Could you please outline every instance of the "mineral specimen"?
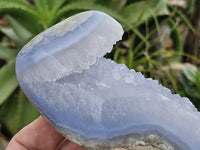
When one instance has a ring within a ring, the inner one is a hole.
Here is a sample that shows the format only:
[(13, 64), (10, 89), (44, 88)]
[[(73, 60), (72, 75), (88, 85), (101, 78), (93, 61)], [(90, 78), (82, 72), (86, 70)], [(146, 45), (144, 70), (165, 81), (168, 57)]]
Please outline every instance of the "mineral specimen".
[(135, 145), (151, 145), (159, 147), (161, 149), (200, 150), (200, 114), (187, 98), (182, 98), (178, 95), (172, 94), (170, 90), (159, 84), (158, 81), (144, 78), (143, 74), (128, 69), (125, 65), (116, 63), (111, 60), (103, 58), (104, 55), (112, 50), (112, 45), (122, 38), (123, 30), (120, 24), (110, 16), (102, 12), (96, 11), (87, 11), (73, 16), (50, 28), (37, 36), (32, 40), (19, 52), (16, 63), (16, 72), (19, 83), (26, 95), (34, 105), (56, 130), (71, 140), (80, 145), (90, 149), (107, 149), (119, 147), (125, 148), (129, 148)]

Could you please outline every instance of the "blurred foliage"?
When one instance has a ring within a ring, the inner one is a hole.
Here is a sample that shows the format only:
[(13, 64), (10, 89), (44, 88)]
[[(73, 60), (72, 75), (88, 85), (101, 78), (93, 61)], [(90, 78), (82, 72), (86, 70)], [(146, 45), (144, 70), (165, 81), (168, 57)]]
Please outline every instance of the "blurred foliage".
[(198, 71), (196, 71), (188, 67), (185, 67), (181, 73), (179, 75), (179, 79), (183, 87), (184, 93), (183, 93), (184, 95), (182, 96), (186, 96), (189, 97), (191, 101), (195, 104), (198, 109), (200, 110), (200, 101), (199, 103), (200, 97), (200, 70)]
[[(169, 68), (168, 70), (164, 69), (172, 62), (180, 62), (182, 56), (187, 56), (193, 58), (197, 61), (200, 62), (198, 58), (183, 53), (183, 47), (182, 36), (178, 26), (183, 24), (185, 25), (194, 32), (194, 30), (187, 16), (190, 14), (193, 8), (193, 1), (187, 0), (188, 7), (186, 14), (180, 9), (178, 7), (169, 5), (167, 0), (35, 0), (31, 3), (27, 0), (0, 0), (0, 12), (2, 16), (4, 16), (9, 24), (9, 27), (0, 26), (0, 121), (11, 136), (28, 123), (36, 118), (39, 114), (26, 98), (18, 86), (18, 83), (15, 76), (15, 58), (20, 49), (32, 38), (39, 33), (65, 18), (82, 11), (87, 10), (97, 10), (105, 12), (115, 18), (123, 25), (125, 32), (122, 41), (115, 45), (113, 51), (105, 56), (114, 60), (119, 63), (123, 63), (130, 67), (142, 72), (147, 77), (151, 77), (157, 79), (165, 86), (169, 87), (175, 92), (180, 91), (173, 69)], [(166, 43), (170, 36), (172, 40), (172, 50), (166, 47)], [(184, 87), (184, 92), (187, 93), (185, 82), (181, 78), (181, 81)], [(200, 98), (197, 98), (199, 104)]]

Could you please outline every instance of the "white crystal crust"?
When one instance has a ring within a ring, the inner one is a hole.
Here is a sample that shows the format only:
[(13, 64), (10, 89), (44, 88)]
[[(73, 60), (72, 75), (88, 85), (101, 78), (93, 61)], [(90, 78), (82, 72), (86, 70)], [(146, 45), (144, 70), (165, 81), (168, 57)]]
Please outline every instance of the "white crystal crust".
[[(114, 44), (122, 38), (123, 30), (120, 24), (115, 20), (111, 17), (104, 13), (97, 11), (88, 11), (73, 16), (50, 28), (45, 31), (37, 36), (32, 40), (22, 49), (18, 55), (17, 65), (21, 65), (21, 68), (19, 68), (17, 74), (26, 71), (25, 79), (27, 76), (29, 78), (23, 80), (45, 81), (49, 81), (56, 80), (73, 72), (80, 72), (85, 69), (89, 69), (89, 66), (95, 63), (97, 58), (104, 56), (106, 53), (111, 51)], [(31, 70), (27, 69), (27, 68), (31, 67)], [(33, 77), (32, 72), (35, 72)], [(107, 38), (104, 36), (107, 35)]]

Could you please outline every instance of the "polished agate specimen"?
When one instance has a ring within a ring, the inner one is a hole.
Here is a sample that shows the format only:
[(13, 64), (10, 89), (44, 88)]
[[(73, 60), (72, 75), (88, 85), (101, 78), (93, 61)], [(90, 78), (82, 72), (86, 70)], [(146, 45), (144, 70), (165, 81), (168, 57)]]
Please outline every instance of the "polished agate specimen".
[(122, 38), (123, 30), (120, 24), (114, 19), (103, 12), (95, 11), (86, 11), (69, 18), (48, 29), (34, 38), (19, 52), (16, 62), (16, 70), (17, 78), (21, 87), (26, 95), (34, 105), (54, 128), (68, 138), (81, 146), (91, 149), (108, 149), (118, 147), (129, 148), (134, 145), (151, 145), (160, 147), (160, 149), (193, 150), (200, 150), (200, 113), (187, 98), (182, 98), (176, 94), (172, 94), (170, 90), (159, 84), (157, 80), (147, 79), (140, 73), (130, 70), (123, 64), (118, 64), (109, 59), (103, 57), (106, 53), (111, 51), (114, 44)]

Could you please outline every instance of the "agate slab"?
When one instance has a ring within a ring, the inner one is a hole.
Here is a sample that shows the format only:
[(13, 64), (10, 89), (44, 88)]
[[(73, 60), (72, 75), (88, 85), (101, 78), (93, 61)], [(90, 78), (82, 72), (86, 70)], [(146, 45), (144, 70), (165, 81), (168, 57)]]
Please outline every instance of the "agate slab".
[(120, 24), (110, 16), (102, 12), (96, 11), (88, 11), (76, 15), (69, 18), (48, 29), (31, 40), (18, 54), (16, 64), (16, 70), (17, 78), (21, 87), (26, 95), (33, 104), (57, 131), (61, 133), (71, 140), (80, 145), (92, 149), (108, 149), (118, 147), (122, 147), (127, 148), (142, 142), (151, 145), (162, 144), (170, 149), (183, 150), (200, 150), (200, 114), (190, 101), (175, 94), (172, 94), (170, 90), (159, 84), (158, 81), (144, 78), (143, 74), (128, 69), (125, 65), (116, 63), (111, 60), (103, 58), (106, 53), (111, 51), (114, 44), (122, 38), (123, 30)]

